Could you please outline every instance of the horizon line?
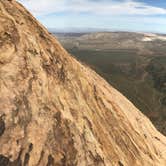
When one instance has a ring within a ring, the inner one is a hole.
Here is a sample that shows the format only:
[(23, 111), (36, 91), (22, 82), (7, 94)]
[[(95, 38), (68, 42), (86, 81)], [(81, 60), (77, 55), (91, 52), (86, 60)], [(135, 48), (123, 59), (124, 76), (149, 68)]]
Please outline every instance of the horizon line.
[(48, 28), (50, 27), (46, 28), (49, 30), (47, 31), (58, 33), (91, 33), (100, 32), (98, 33), (103, 32), (121, 32), (136, 33), (146, 33), (161, 34), (165, 35), (166, 33), (162, 32), (154, 31), (136, 31), (132, 30), (134, 31), (130, 30), (118, 30), (117, 28), (117, 30), (102, 28), (79, 28), (75, 27), (67, 28)]

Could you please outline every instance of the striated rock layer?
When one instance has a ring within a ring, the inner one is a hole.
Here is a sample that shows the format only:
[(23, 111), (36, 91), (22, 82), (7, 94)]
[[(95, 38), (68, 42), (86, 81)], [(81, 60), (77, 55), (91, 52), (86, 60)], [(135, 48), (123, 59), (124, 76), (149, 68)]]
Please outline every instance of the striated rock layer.
[(14, 1), (1, 0), (0, 3), (0, 166), (5, 166), (9, 165), (16, 166), (105, 166), (166, 166), (166, 138), (159, 133), (153, 126), (149, 120), (129, 101), (94, 72), (74, 59), (65, 51), (54, 37), (48, 33), (46, 29), (39, 24), (24, 7)]

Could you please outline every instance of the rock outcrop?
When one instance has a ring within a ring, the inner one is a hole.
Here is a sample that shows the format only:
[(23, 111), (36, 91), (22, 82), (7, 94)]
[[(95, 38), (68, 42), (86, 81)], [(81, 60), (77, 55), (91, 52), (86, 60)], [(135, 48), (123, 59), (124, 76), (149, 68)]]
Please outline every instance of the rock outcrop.
[(148, 166), (162, 166), (166, 165), (166, 138), (157, 131), (150, 122), (132, 103), (89, 68), (85, 67), (69, 55), (52, 35), (48, 33), (46, 29), (21, 5), (14, 1), (1, 0), (0, 3), (0, 166), (64, 166)]

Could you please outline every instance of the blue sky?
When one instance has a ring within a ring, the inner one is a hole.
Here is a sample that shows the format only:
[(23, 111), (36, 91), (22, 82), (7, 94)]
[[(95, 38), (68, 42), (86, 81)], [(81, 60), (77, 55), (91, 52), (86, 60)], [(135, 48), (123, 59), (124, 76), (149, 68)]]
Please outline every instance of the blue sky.
[(32, 0), (17, 0), (20, 2), (30, 10), (36, 18), (42, 22), (47, 28), (53, 28), (57, 29), (68, 30), (72, 28), (78, 29), (91, 28), (104, 29), (116, 31), (120, 30), (121, 31), (134, 31), (166, 33), (166, 0), (40, 0), (36, 1)]

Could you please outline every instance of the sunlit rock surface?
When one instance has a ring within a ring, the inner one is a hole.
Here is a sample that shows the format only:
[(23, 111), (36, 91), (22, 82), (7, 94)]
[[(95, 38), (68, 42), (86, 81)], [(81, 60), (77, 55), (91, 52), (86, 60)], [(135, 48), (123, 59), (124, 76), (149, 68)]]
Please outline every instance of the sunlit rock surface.
[(36, 21), (26, 9), (14, 1), (1, 0), (0, 3), (0, 165), (5, 166), (9, 165), (16, 166), (21, 166), (25, 165), (32, 166), (129, 166), (166, 166), (166, 138), (159, 133), (153, 126), (149, 120), (129, 101), (94, 72), (81, 64), (74, 59), (65, 51), (54, 37), (48, 33), (46, 29)]

